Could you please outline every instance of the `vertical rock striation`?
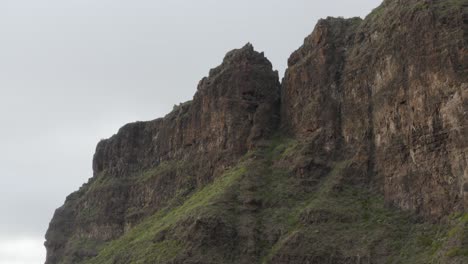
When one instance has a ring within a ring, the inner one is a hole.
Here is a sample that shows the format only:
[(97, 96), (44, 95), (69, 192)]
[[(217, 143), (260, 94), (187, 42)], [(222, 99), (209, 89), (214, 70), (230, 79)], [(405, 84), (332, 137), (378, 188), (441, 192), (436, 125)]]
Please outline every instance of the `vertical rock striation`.
[(180, 193), (188, 193), (210, 182), (226, 168), (235, 163), (238, 158), (256, 145), (259, 141), (273, 133), (278, 125), (279, 113), (280, 85), (277, 72), (272, 71), (272, 65), (262, 54), (255, 51), (252, 45), (248, 44), (242, 48), (229, 52), (220, 66), (210, 71), (209, 77), (202, 79), (199, 84), (193, 101), (181, 104), (165, 117), (154, 121), (133, 123), (123, 126), (116, 135), (98, 144), (93, 162), (94, 177), (77, 192), (69, 196), (64, 205), (56, 211), (46, 236), (47, 259), (46, 263), (75, 263), (95, 255), (95, 249), (85, 250), (77, 241), (89, 244), (97, 244), (118, 238), (143, 218), (166, 206), (168, 201)]
[(358, 18), (348, 19), (329, 18), (320, 21), (311, 36), (307, 37), (303, 46), (291, 56), (283, 83), (282, 108), (283, 126), (294, 135), (305, 138), (319, 132), (323, 151), (332, 153), (335, 158), (336, 149), (353, 159), (358, 170), (351, 174), (354, 180), (371, 181), (384, 191), (387, 203), (405, 209), (411, 210), (431, 218), (439, 218), (468, 206), (464, 201), (467, 173), (467, 84), (467, 3), (460, 1), (395, 1), (386, 1), (363, 21)]
[[(364, 19), (327, 18), (319, 21), (313, 33), (305, 39), (304, 45), (291, 55), (282, 85), (268, 60), (249, 45), (228, 53), (220, 66), (210, 71), (209, 76), (201, 80), (193, 100), (179, 105), (164, 118), (124, 125), (115, 136), (98, 144), (93, 162), (94, 176), (78, 191), (67, 197), (65, 204), (57, 210), (46, 235), (47, 264), (73, 263), (199, 263), (385, 263), (389, 258), (398, 263), (412, 263), (416, 260), (446, 263), (464, 263), (468, 238), (468, 134), (467, 130), (468, 114), (468, 2), (464, 0), (386, 0)], [(443, 237), (428, 231), (429, 222), (451, 224), (454, 218), (461, 220)], [(388, 208), (396, 208), (427, 220), (422, 224), (398, 211)], [(406, 253), (406, 246), (419, 252)], [(133, 249), (125, 252), (128, 242)], [(384, 202), (375, 202), (382, 195)], [(455, 213), (466, 213), (457, 218)]]

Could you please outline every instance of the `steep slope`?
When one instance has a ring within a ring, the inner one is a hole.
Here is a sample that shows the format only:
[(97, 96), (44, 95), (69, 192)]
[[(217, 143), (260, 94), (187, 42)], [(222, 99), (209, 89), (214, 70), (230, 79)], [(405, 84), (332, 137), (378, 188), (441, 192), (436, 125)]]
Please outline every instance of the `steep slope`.
[(281, 89), (276, 73), (267, 59), (250, 45), (228, 53), (222, 64), (200, 82), (193, 101), (181, 105), (163, 119), (126, 125), (113, 137), (98, 144), (93, 164), (94, 177), (77, 192), (69, 196), (64, 205), (56, 211), (46, 236), (47, 264), (64, 263), (411, 263), (468, 263), (468, 158), (467, 147), (468, 79), (467, 70), (468, 2), (464, 0), (387, 0), (364, 19), (329, 18), (319, 21), (313, 33), (305, 39), (304, 45), (291, 55)]
[[(423, 222), (414, 215), (385, 207), (382, 195), (371, 191), (365, 187), (346, 182), (346, 171), (350, 169), (351, 161), (346, 160), (331, 162), (310, 159), (310, 149), (314, 141), (299, 141), (279, 136), (275, 136), (262, 145), (244, 155), (236, 166), (229, 169), (211, 183), (189, 195), (179, 194), (169, 201), (166, 207), (149, 217), (117, 239), (97, 246), (97, 256), (84, 262), (94, 264), (155, 263), (336, 263), (463, 263), (467, 251), (459, 242), (466, 238), (468, 223), (468, 214), (459, 214), (451, 216), (444, 225)], [(303, 164), (309, 164), (310, 171), (304, 174)], [(80, 242), (81, 250), (91, 245), (86, 242)]]
[[(279, 117), (279, 83), (277, 73), (272, 71), (271, 63), (261, 54), (254, 51), (249, 43), (241, 49), (229, 52), (220, 66), (210, 71), (210, 76), (201, 80), (193, 101), (182, 104), (164, 118), (148, 122), (140, 122), (126, 125), (113, 137), (98, 144), (93, 163), (94, 177), (77, 192), (68, 197), (64, 206), (57, 210), (46, 235), (47, 263), (76, 263), (96, 254), (94, 246), (119, 237), (144, 218), (164, 207), (170, 200), (180, 194), (189, 194), (194, 190), (205, 185), (221, 174), (225, 168), (235, 164), (238, 158), (275, 130)], [(83, 249), (83, 244), (91, 245), (91, 250)]]
[(322, 136), (323, 151), (333, 157), (337, 150), (356, 161), (356, 169), (360, 171), (362, 179), (378, 182), (378, 187), (383, 189), (387, 203), (416, 212), (431, 218), (438, 218), (465, 207), (463, 186), (468, 178), (468, 170), (466, 157), (467, 145), (467, 49), (467, 1), (441, 0), (428, 1), (416, 0), (403, 1), (387, 0), (363, 21), (357, 18), (347, 20), (343, 19), (329, 18), (319, 22), (313, 34), (306, 39), (304, 45), (291, 56), (283, 84), (282, 109), (283, 125), (296, 136), (305, 137), (316, 132)]

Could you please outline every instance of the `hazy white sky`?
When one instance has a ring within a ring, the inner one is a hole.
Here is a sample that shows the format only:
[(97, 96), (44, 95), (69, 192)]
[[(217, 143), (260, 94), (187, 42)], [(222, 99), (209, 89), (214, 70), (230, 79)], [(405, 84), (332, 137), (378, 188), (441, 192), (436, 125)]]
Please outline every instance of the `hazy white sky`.
[(110, 137), (122, 125), (132, 121), (153, 119), (164, 115), (177, 103), (190, 100), (194, 93), (198, 82), (213, 67), (219, 64), (227, 51), (251, 42), (258, 51), (263, 51), (282, 75), (290, 54), (302, 44), (304, 38), (310, 34), (318, 19), (328, 16), (364, 16), (379, 4), (381, 0), (288, 0), (238, 0), (234, 1), (204, 0), (0, 0), (0, 177), (2, 189), (0, 193), (0, 264), (38, 264), (44, 261), (43, 237), (55, 209), (62, 205), (66, 196), (92, 176), (91, 161), (96, 143), (102, 138)]

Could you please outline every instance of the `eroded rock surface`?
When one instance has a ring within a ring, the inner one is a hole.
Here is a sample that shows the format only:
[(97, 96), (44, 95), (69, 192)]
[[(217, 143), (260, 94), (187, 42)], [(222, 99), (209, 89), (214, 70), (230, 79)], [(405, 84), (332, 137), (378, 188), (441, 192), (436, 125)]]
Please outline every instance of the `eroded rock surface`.
[(220, 66), (210, 71), (209, 77), (202, 79), (199, 84), (193, 100), (180, 105), (164, 118), (146, 122), (139, 122), (126, 125), (113, 137), (98, 144), (93, 163), (94, 177), (77, 192), (69, 196), (64, 206), (57, 210), (46, 237), (47, 263), (59, 263), (64, 260), (74, 263), (89, 256), (78, 251), (72, 241), (84, 239), (91, 243), (99, 243), (117, 238), (141, 219), (166, 205), (169, 200), (181, 193), (188, 193), (210, 182), (226, 168), (235, 163), (238, 158), (276, 130), (279, 118), (280, 85), (277, 72), (272, 71), (272, 65), (262, 54), (255, 51), (252, 45), (248, 44), (242, 48), (229, 52)]
[(463, 200), (466, 195), (464, 187), (467, 177), (467, 106), (468, 102), (467, 57), (467, 1), (412, 1), (386, 1), (363, 21), (358, 18), (350, 19), (328, 18), (319, 22), (311, 36), (307, 37), (303, 46), (291, 56), (283, 84), (282, 109), (283, 125), (295, 135), (306, 138), (315, 133), (320, 133), (323, 152), (335, 157), (337, 150), (354, 159), (365, 180), (377, 182), (377, 186), (383, 189), (387, 203), (405, 209), (415, 211), (431, 218), (439, 218), (468, 206)]
[(286, 73), (281, 86), (269, 60), (249, 44), (240, 49), (229, 52), (220, 66), (211, 70), (209, 76), (201, 80), (192, 101), (179, 105), (167, 116), (153, 121), (132, 123), (122, 127), (115, 136), (98, 144), (93, 162), (94, 176), (78, 191), (70, 195), (63, 206), (56, 211), (46, 236), (47, 264), (64, 263), (300, 263), (387, 263), (390, 258), (395, 263), (465, 263), (468, 252), (468, 135), (467, 131), (468, 99), (467, 51), (468, 35), (468, 4), (466, 0), (387, 0), (364, 19), (327, 18), (319, 21), (314, 31), (290, 57)]

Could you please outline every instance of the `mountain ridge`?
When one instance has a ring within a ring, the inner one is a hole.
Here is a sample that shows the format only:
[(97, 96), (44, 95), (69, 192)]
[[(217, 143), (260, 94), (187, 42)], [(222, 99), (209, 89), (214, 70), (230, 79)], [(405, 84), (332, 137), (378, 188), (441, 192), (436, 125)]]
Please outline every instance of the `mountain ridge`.
[(98, 144), (93, 161), (94, 177), (77, 192), (68, 197), (64, 205), (56, 211), (46, 236), (47, 264), (68, 263), (464, 263), (468, 254), (468, 219), (466, 215), (468, 204), (468, 183), (466, 114), (468, 110), (467, 53), (468, 3), (463, 0), (387, 0), (364, 19), (327, 18), (319, 21), (313, 32), (291, 56), (282, 82), (263, 53), (256, 52), (250, 43), (228, 53), (222, 63), (201, 80), (193, 100), (178, 106), (164, 118), (125, 125), (113, 137)]

